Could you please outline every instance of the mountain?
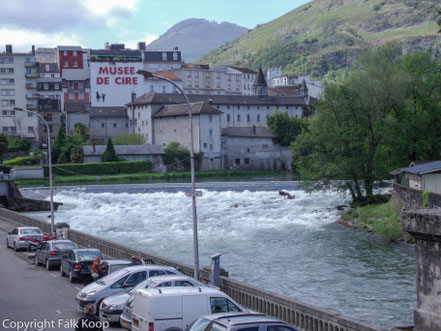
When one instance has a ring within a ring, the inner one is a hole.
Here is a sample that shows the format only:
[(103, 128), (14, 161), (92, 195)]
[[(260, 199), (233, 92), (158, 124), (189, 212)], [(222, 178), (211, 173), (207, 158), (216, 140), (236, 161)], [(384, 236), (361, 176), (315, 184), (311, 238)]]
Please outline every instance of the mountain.
[(323, 77), (329, 72), (328, 77), (332, 78), (342, 72), (361, 54), (367, 50), (390, 41), (402, 43), (404, 52), (415, 49), (424, 49), (432, 47), (433, 51), (438, 54), (441, 43), (441, 34), (437, 34), (439, 28), (436, 22), (438, 0), (314, 0), (274, 20), (259, 26), (235, 39), (210, 52), (197, 62), (217, 66), (223, 64), (248, 67), (256, 70), (260, 64), (266, 68), (280, 65), (286, 74), (309, 74), (315, 77)]
[(248, 29), (231, 23), (225, 22), (219, 23), (202, 19), (191, 18), (180, 22), (171, 27), (165, 34), (161, 35), (158, 39), (147, 45), (146, 49), (171, 49), (177, 46), (182, 52), (183, 59), (187, 62), (192, 62), (205, 55), (208, 51), (216, 48), (223, 44), (232, 40), (249, 30)]

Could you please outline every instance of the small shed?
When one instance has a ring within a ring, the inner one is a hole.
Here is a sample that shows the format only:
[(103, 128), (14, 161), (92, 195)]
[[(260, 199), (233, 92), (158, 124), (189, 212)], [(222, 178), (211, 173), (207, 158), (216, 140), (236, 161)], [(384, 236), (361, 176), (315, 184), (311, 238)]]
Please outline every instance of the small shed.
[(399, 177), (400, 178), (399, 182), (403, 183), (403, 181), (408, 182), (408, 187), (419, 190), (424, 190), (435, 193), (441, 194), (441, 161), (434, 161), (432, 162), (424, 163), (409, 167), (396, 170), (390, 173), (396, 177), (396, 182)]

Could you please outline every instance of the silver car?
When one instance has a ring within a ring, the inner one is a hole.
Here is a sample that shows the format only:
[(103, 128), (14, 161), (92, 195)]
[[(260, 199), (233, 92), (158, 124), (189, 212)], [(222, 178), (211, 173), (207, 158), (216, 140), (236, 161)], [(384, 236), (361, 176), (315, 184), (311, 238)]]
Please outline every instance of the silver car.
[(126, 312), (127, 316), (120, 318), (125, 303), (135, 292), (138, 289), (157, 287), (182, 286), (195, 286), (204, 287), (205, 285), (191, 277), (183, 275), (164, 275), (160, 276), (151, 277), (140, 283), (129, 291), (112, 295), (102, 300), (100, 307), (99, 314), (102, 320), (105, 320), (111, 322), (116, 322), (120, 321), (122, 326), (130, 329), (131, 321), (131, 310)]
[(30, 243), (27, 239), (29, 238), (36, 239), (41, 239), (44, 235), (41, 230), (37, 227), (17, 227), (7, 234), (6, 245), (8, 247), (12, 247), (16, 251), (20, 249), (24, 249), (28, 247)]
[(183, 275), (173, 267), (157, 265), (139, 265), (135, 266), (129, 266), (112, 273), (102, 278), (97, 281), (86, 286), (76, 295), (76, 300), (81, 310), (86, 304), (93, 304), (98, 312), (102, 300), (107, 297), (114, 294), (130, 291), (131, 289), (142, 281), (150, 277), (170, 274)]

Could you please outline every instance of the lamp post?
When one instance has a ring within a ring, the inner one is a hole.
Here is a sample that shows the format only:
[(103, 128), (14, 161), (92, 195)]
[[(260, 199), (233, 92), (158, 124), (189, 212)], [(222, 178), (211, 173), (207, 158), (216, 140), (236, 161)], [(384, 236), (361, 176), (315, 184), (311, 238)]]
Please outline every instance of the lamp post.
[(195, 178), (194, 153), (193, 123), (192, 120), (192, 109), (187, 96), (184, 92), (176, 83), (169, 79), (159, 75), (154, 74), (148, 71), (142, 70), (137, 70), (137, 74), (143, 75), (146, 78), (155, 78), (166, 81), (175, 86), (180, 92), (184, 97), (188, 108), (190, 125), (190, 146), (191, 144), (190, 153), (191, 182), (191, 190), (190, 194), (192, 199), (193, 230), (194, 261), (194, 278), (199, 280), (199, 261), (198, 238), (197, 220), (196, 203)]
[(50, 195), (50, 202), (51, 222), (51, 235), (55, 235), (54, 217), (53, 196), (53, 191), (52, 170), (51, 149), (51, 145), (50, 128), (47, 122), (41, 115), (36, 112), (27, 109), (16, 107), (12, 108), (17, 111), (22, 111), (33, 114), (37, 115), (43, 122), (45, 125), (47, 130), (48, 140), (48, 159), (49, 173)]

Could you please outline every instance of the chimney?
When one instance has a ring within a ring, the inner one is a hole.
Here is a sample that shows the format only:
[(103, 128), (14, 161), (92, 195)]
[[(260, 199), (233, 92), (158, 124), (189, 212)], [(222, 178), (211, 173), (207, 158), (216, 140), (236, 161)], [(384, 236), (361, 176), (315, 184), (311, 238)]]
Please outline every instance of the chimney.
[(134, 103), (136, 98), (136, 94), (137, 93), (133, 92), (131, 94), (131, 102)]
[(109, 42), (107, 42), (104, 44), (104, 48), (107, 50), (109, 50), (110, 49)]
[(35, 45), (32, 45), (32, 54), (35, 55)]
[(144, 42), (138, 42), (138, 50), (146, 50), (146, 43)]
[(6, 46), (6, 53), (8, 54), (12, 54), (12, 45), (8, 44)]
[(176, 52), (178, 50), (178, 46), (175, 46), (174, 49)]
[(255, 136), (256, 132), (256, 126), (251, 127), (253, 128), (253, 133)]

